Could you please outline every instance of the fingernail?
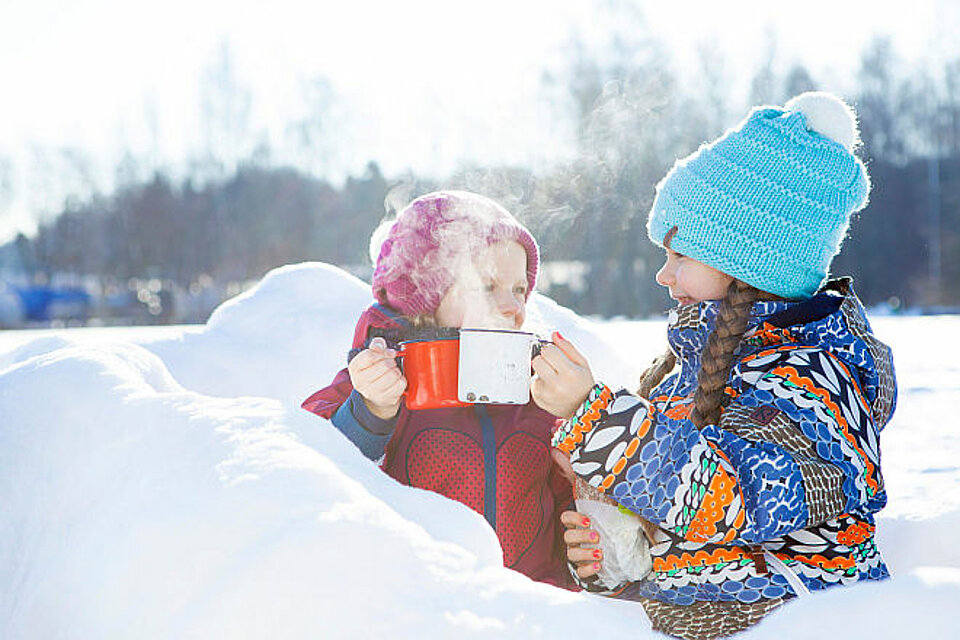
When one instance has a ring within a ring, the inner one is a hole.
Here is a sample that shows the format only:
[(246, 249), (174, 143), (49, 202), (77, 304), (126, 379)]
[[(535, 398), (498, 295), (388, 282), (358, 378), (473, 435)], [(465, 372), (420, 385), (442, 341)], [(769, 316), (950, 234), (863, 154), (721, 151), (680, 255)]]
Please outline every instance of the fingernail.
[(590, 537), (591, 541), (593, 541), (595, 542), (599, 540), (599, 537), (597, 533), (595, 532), (591, 532)]
[(561, 340), (566, 340), (562, 334), (558, 331), (555, 331), (555, 335)]
[(598, 559), (598, 560), (602, 558), (602, 553), (600, 549), (595, 549), (592, 554), (594, 558)]
[(587, 527), (591, 526), (590, 525), (590, 519), (586, 517), (582, 519), (582, 526)]
[(600, 563), (594, 563), (593, 565), (593, 569), (597, 571), (601, 570), (600, 569)]

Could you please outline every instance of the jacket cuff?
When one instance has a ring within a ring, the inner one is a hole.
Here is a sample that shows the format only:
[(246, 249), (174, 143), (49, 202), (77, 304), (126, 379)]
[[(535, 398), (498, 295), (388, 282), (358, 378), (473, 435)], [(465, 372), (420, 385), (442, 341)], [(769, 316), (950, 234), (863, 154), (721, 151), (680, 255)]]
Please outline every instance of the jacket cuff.
[(373, 414), (366, 405), (361, 394), (354, 389), (350, 395), (346, 404), (349, 404), (351, 413), (359, 424), (366, 430), (375, 435), (382, 436), (391, 434), (396, 423), (397, 418), (383, 419)]
[[(375, 432), (360, 422), (353, 411), (358, 404), (366, 408), (361, 397), (354, 391), (358, 397), (356, 403), (353, 399), (353, 393), (337, 410), (331, 417), (331, 423), (353, 443), (369, 460), (377, 460), (383, 456), (387, 445), (391, 437), (396, 420), (384, 421), (370, 414), (372, 418), (389, 425), (389, 432), (380, 434)], [(381, 429), (385, 425), (380, 425)]]
[(595, 427), (601, 416), (601, 411), (605, 411), (612, 401), (613, 395), (610, 389), (601, 383), (597, 383), (591, 389), (585, 401), (577, 411), (572, 418), (562, 423), (553, 436), (552, 443), (554, 447), (571, 454), (581, 445)]
[[(621, 479), (627, 468), (651, 434), (655, 413), (648, 402), (625, 391), (618, 392), (616, 397), (606, 385), (597, 384), (591, 391), (585, 403), (575, 415), (559, 429), (555, 436), (555, 446), (570, 453), (570, 463), (575, 474), (601, 492), (605, 492)], [(612, 418), (610, 414), (615, 399), (624, 400), (617, 405)]]

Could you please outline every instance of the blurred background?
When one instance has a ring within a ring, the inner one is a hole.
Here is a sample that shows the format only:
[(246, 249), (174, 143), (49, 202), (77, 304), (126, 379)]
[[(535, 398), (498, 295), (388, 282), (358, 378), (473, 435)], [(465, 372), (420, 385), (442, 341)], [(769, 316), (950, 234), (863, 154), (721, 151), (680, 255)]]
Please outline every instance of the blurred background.
[(331, 262), (367, 280), (371, 272), (368, 239), (378, 224), (415, 196), (437, 188), (467, 188), (495, 198), (527, 224), (541, 242), (544, 262), (540, 289), (558, 302), (586, 315), (644, 317), (664, 311), (670, 302), (653, 280), (663, 255), (646, 237), (645, 222), (656, 184), (675, 161), (738, 123), (755, 104), (779, 104), (811, 88), (836, 92), (854, 105), (860, 117), (862, 148), (874, 185), (868, 208), (856, 217), (833, 272), (853, 275), (860, 297), (877, 313), (960, 313), (960, 44), (955, 35), (960, 5), (950, 0), (784, 3), (596, 0), (342, 2), (212, 1), (0, 0), (0, 328), (201, 323), (221, 301), (244, 290), (275, 266), (309, 260)]

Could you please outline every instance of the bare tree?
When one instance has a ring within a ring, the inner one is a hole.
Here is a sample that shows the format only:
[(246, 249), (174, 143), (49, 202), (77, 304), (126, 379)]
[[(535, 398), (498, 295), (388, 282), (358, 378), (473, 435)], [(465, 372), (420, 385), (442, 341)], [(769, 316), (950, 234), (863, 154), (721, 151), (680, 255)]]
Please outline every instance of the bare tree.
[(727, 103), (729, 96), (730, 79), (727, 70), (728, 66), (721, 50), (715, 40), (710, 40), (699, 44), (697, 48), (697, 56), (702, 90), (701, 99), (697, 101), (699, 105), (703, 105), (704, 121), (703, 139), (713, 138), (729, 126)]
[(861, 136), (869, 153), (875, 157), (881, 157), (901, 163), (906, 162), (906, 147), (900, 125), (898, 98), (899, 93), (895, 67), (898, 62), (889, 38), (879, 38), (872, 41), (864, 52), (858, 77), (859, 84), (858, 111), (861, 122)]
[(944, 85), (945, 99), (943, 105), (943, 128), (940, 134), (941, 148), (944, 153), (953, 156), (960, 156), (960, 58), (955, 58), (944, 65)]
[(12, 159), (4, 155), (0, 155), (0, 215), (4, 214), (13, 201), (15, 193), (14, 184), (14, 165)]
[(317, 176), (327, 176), (336, 163), (336, 135), (337, 125), (334, 113), (335, 93), (329, 80), (323, 77), (317, 77), (301, 83), (301, 89), (305, 110), (303, 117), (299, 120), (288, 125), (285, 131), (285, 138), (292, 151), (295, 166)]
[(784, 81), (784, 98), (787, 99), (807, 91), (815, 90), (818, 88), (816, 82), (805, 67), (801, 64), (797, 63), (792, 66), (788, 72)]
[(781, 96), (777, 84), (777, 77), (774, 67), (777, 56), (777, 42), (775, 33), (771, 30), (767, 30), (765, 37), (765, 54), (759, 67), (756, 71), (751, 81), (749, 101), (750, 105), (775, 104), (781, 102)]
[(232, 173), (249, 151), (250, 140), (250, 114), (252, 99), (250, 90), (237, 78), (229, 43), (223, 42), (216, 58), (201, 76), (201, 130), (203, 141), (201, 168), (206, 174), (204, 178), (219, 178)]

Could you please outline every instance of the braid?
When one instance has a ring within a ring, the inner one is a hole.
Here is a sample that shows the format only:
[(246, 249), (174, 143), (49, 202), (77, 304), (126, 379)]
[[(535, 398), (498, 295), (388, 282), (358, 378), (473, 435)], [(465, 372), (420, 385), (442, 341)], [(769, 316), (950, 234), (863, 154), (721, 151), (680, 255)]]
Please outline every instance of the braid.
[(672, 371), (676, 363), (676, 357), (669, 347), (664, 353), (657, 357), (645, 371), (641, 375), (637, 395), (649, 399), (650, 394), (655, 387)]
[(704, 350), (690, 417), (697, 427), (701, 428), (708, 424), (716, 424), (719, 420), (721, 402), (733, 361), (734, 352), (746, 330), (753, 302), (766, 296), (755, 288), (735, 279), (729, 286), (726, 297), (721, 302), (715, 327), (709, 336)]

